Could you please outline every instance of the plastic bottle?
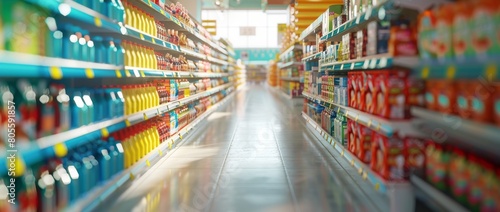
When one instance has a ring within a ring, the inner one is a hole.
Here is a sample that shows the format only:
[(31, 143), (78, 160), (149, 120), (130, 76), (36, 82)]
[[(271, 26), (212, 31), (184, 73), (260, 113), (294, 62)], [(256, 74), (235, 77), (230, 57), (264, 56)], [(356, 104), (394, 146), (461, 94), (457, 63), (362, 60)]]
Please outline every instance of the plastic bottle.
[(38, 92), (41, 94), (37, 100), (38, 104), (38, 112), (37, 113), (39, 117), (37, 119), (37, 136), (38, 138), (54, 134), (56, 126), (56, 120), (55, 116), (56, 112), (56, 103), (54, 100), (46, 81), (43, 80), (39, 82), (40, 91)]
[(97, 148), (98, 153), (97, 158), (96, 158), (99, 163), (99, 181), (105, 181), (109, 179), (111, 175), (112, 170), (114, 164), (111, 162), (113, 162), (111, 158), (109, 149), (106, 147), (106, 143), (102, 140), (97, 140), (98, 146), (98, 150)]
[(106, 53), (106, 48), (103, 42), (103, 37), (99, 36), (95, 36), (93, 37), (95, 49), (95, 60), (93, 60), (97, 63), (105, 63)]
[(125, 54), (124, 57), (124, 65), (127, 66), (132, 66), (131, 63), (132, 58), (131, 57), (131, 52), (130, 48), (129, 43), (128, 41), (124, 40), (122, 44), (122, 48), (123, 48)]
[(128, 48), (127, 52), (130, 52), (130, 62), (131, 60), (130, 66), (135, 67), (137, 67), (139, 58), (138, 59), (138, 55), (136, 53), (136, 48), (135, 44), (131, 42), (127, 42), (129, 49)]
[(118, 110), (117, 108), (118, 113), (117, 116), (123, 116), (125, 113), (125, 101), (123, 93), (121, 89), (117, 87), (115, 90), (117, 97), (117, 102)]
[(153, 32), (153, 35), (156, 37), (158, 37), (159, 33), (157, 29), (156, 23), (154, 18), (151, 14), (150, 16), (151, 24)]
[(115, 1), (117, 5), (116, 13), (116, 17), (115, 20), (119, 22), (124, 22), (125, 14), (125, 8), (122, 2), (123, 1), (117, 0), (115, 0)]
[(139, 29), (140, 25), (139, 27), (139, 19), (137, 11), (137, 8), (134, 6), (130, 6), (133, 4), (129, 4), (131, 13), (132, 15), (132, 23), (134, 24), (131, 26), (137, 29)]
[(56, 204), (56, 195), (55, 180), (53, 176), (49, 173), (49, 171), (48, 167), (44, 165), (39, 169), (38, 173), (39, 173), (36, 179), (38, 179), (37, 183), (37, 191), (39, 195), (38, 204), (38, 205), (37, 209), (43, 211), (57, 211)]
[(132, 154), (133, 150), (132, 149), (130, 140), (130, 136), (128, 132), (124, 130), (124, 131), (120, 132), (122, 133), (122, 135), (121, 139), (124, 151), (124, 167), (125, 169), (129, 168), (132, 160)]
[(82, 61), (82, 46), (80, 43), (82, 38), (84, 41), (83, 36), (81, 30), (79, 27), (73, 26), (73, 30), (74, 34), (70, 36), (70, 42), (74, 43), (73, 44), (72, 55), (73, 57), (70, 59), (78, 60)]
[(94, 105), (94, 114), (95, 120), (96, 122), (104, 120), (111, 118), (110, 115), (111, 111), (109, 111), (108, 103), (107, 102), (105, 90), (101, 88), (99, 88), (94, 90), (94, 97), (92, 98)]
[(87, 125), (91, 123), (95, 122), (95, 107), (91, 96), (93, 96), (93, 91), (88, 90), (84, 90), (82, 94), (82, 98), (84, 102), (88, 109), (87, 113), (86, 114), (86, 120), (84, 124)]
[(149, 60), (148, 62), (147, 57), (145, 53), (145, 47), (141, 45), (139, 51), (140, 58), (141, 62), (141, 66), (139, 67), (143, 68), (147, 68), (149, 63)]
[(125, 16), (124, 19), (125, 25), (133, 26), (133, 23), (132, 12), (131, 12), (132, 10), (130, 6), (127, 1), (124, 1), (122, 2), (124, 7), (125, 12)]
[(66, 92), (66, 90), (63, 85), (53, 85), (55, 92), (54, 90), (56, 96), (55, 100), (57, 103), (58, 113), (56, 113), (56, 122), (57, 124), (56, 129), (56, 133), (58, 133), (66, 131), (70, 129), (71, 123), (70, 99), (69, 95)]
[(89, 55), (90, 51), (88, 45), (87, 46), (87, 41), (90, 41), (90, 37), (88, 33), (89, 32), (85, 30), (81, 30), (82, 37), (80, 37), (78, 42), (80, 46), (80, 50), (81, 60), (84, 61), (89, 61)]
[(125, 64), (125, 58), (126, 52), (122, 45), (122, 41), (119, 39), (115, 39), (114, 42), (116, 49), (116, 61), (115, 65), (118, 66), (120, 66)]
[(104, 45), (106, 53), (105, 56), (106, 56), (105, 59), (104, 63), (109, 64), (116, 64), (116, 48), (114, 44), (113, 39), (112, 37), (105, 37), (104, 40)]

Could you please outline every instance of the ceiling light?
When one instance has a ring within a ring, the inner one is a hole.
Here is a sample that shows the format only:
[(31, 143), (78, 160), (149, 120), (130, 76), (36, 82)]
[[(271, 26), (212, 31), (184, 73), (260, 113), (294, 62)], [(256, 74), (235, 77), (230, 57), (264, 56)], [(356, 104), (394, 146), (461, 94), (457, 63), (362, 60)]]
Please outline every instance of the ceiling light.
[(221, 1), (220, 0), (216, 0), (215, 3), (216, 6), (220, 6), (221, 5)]

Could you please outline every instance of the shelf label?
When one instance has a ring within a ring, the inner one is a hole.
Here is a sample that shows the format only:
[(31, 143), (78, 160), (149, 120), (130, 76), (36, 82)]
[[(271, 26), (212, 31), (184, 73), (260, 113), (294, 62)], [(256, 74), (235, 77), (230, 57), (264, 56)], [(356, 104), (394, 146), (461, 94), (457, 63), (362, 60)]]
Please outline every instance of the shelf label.
[(149, 167), (151, 166), (151, 164), (149, 160), (146, 160), (146, 166)]
[(144, 120), (148, 120), (148, 117), (146, 113), (143, 113), (143, 118)]
[(163, 41), (163, 46), (166, 47), (167, 47), (165, 42), (163, 40), (162, 43)]
[(126, 118), (125, 123), (126, 127), (130, 127), (131, 125), (130, 121), (127, 119)]
[(342, 150), (341, 155), (342, 156), (344, 156), (345, 152), (344, 154), (344, 150)]
[(163, 152), (160, 148), (158, 151), (159, 156), (163, 156)]
[(454, 79), (456, 71), (456, 70), (455, 66), (452, 65), (448, 67), (447, 70), (446, 75), (447, 79)]
[(381, 127), (381, 123), (378, 123), (376, 130), (379, 131), (380, 131)]
[(144, 36), (141, 32), (139, 35), (140, 35), (141, 40), (145, 40)]
[(363, 172), (362, 168), (361, 167), (358, 169), (358, 173), (361, 175)]
[(371, 7), (369, 7), (366, 12), (365, 15), (365, 20), (367, 20), (371, 17), (373, 8)]
[(57, 144), (53, 146), (54, 152), (57, 157), (61, 158), (67, 155), (68, 151), (66, 144), (62, 142), (61, 142), (57, 143)]
[(367, 179), (367, 175), (366, 170), (364, 173), (363, 171), (362, 178), (365, 182)]
[(132, 76), (130, 72), (130, 70), (125, 70), (125, 73), (126, 77), (131, 77)]
[(431, 69), (427, 66), (423, 68), (422, 71), (422, 76), (420, 76), (424, 79), (427, 79), (429, 76), (430, 70)]
[(165, 16), (165, 11), (162, 9), (160, 9), (160, 13)]
[(122, 78), (122, 74), (120, 70), (115, 70), (115, 75), (116, 73), (117, 78)]
[(179, 133), (179, 138), (182, 140), (183, 139), (182, 134)]
[(497, 73), (497, 66), (495, 64), (491, 64), (487, 66), (485, 75), (487, 80), (490, 81), (494, 81), (496, 77)]
[(372, 120), (370, 119), (368, 122), (367, 126), (370, 128), (372, 124)]
[(58, 67), (52, 66), (49, 71), (50, 73), (51, 78), (57, 80), (59, 80), (63, 78), (63, 74), (61, 69)]
[(108, 132), (107, 128), (102, 128), (101, 131), (101, 136), (105, 138), (107, 138), (109, 135), (109, 130)]
[(355, 160), (351, 159), (351, 166), (354, 166), (354, 161)]
[(144, 71), (141, 70), (140, 72), (140, 76), (143, 77), (145, 77), (145, 75)]
[(131, 180), (135, 179), (135, 175), (132, 173), (130, 173), (129, 177)]
[(102, 26), (102, 20), (98, 17), (94, 17), (94, 22), (95, 26), (100, 27)]
[(361, 15), (358, 15), (357, 19), (356, 17), (356, 24), (359, 24), (360, 23)]
[(95, 76), (94, 71), (92, 69), (88, 68), (85, 69), (85, 74), (88, 79), (93, 79)]
[(151, 36), (152, 43), (156, 44), (156, 39), (152, 37)]
[(381, 183), (377, 182), (374, 187), (377, 192), (380, 188), (380, 184)]
[(355, 119), (356, 122), (358, 122), (359, 118), (359, 114), (358, 113)]

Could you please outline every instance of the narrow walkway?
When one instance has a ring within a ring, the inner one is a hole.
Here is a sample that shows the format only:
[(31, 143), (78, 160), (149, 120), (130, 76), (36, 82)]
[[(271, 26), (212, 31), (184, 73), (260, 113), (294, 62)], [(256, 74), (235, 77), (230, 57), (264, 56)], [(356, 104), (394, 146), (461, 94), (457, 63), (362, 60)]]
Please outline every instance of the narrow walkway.
[[(145, 174), (132, 183), (112, 201), (105, 205), (100, 211), (233, 211), (340, 211), (378, 211), (377, 207), (369, 199), (364, 191), (350, 177), (351, 170), (345, 170), (345, 165), (334, 159), (305, 127), (300, 114), (301, 108), (283, 102), (283, 98), (263, 85), (250, 85), (235, 96), (228, 106), (212, 114), (193, 134), (186, 138), (184, 143), (174, 152), (160, 161)], [(294, 100), (296, 104), (303, 100)]]

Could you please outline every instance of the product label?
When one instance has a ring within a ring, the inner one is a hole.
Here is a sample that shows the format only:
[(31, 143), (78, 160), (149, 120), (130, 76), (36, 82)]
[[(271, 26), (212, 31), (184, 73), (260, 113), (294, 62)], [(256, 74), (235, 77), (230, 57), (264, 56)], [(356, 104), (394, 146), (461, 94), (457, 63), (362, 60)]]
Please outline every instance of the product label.
[(458, 96), (457, 101), (458, 105), (460, 109), (467, 109), (468, 106), (466, 98), (463, 96)]
[(475, 30), (473, 30), (472, 39), (473, 46), (476, 53), (481, 55), (488, 54), (492, 54), (499, 53), (500, 51), (498, 46), (498, 42), (495, 36), (498, 32), (495, 32), (495, 24), (493, 18), (493, 14), (488, 13), (484, 8), (477, 8), (474, 17), (474, 24)]
[(474, 98), (472, 102), (472, 106), (474, 110), (475, 111), (480, 113), (484, 112), (484, 103), (480, 100), (476, 98)]
[(434, 102), (434, 97), (432, 93), (429, 92), (425, 94), (425, 97), (427, 104), (430, 104)]
[(449, 98), (445, 95), (441, 94), (440, 96), (439, 94), (438, 101), (440, 106), (444, 107), (448, 107), (450, 103), (449, 102)]

